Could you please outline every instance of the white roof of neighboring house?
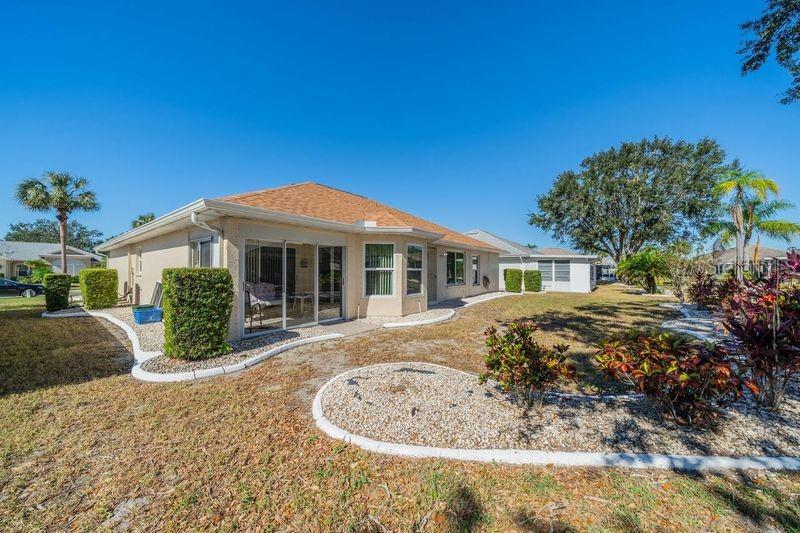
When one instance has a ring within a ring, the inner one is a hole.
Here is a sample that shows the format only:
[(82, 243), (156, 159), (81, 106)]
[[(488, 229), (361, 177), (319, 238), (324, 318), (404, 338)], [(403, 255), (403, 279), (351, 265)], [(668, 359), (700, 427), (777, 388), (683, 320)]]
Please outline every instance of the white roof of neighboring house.
[[(787, 256), (787, 251), (779, 249), (764, 247), (760, 247), (759, 254), (761, 259), (785, 259)], [(736, 259), (736, 247), (724, 250), (720, 255), (709, 254), (709, 256), (713, 257), (717, 264), (735, 263)], [(753, 253), (755, 249), (755, 245), (750, 245), (745, 248), (745, 261), (751, 261), (753, 257)]]
[[(15, 261), (28, 261), (46, 258), (60, 257), (61, 249), (60, 243), (47, 243), (29, 242), (0, 240), (0, 258)], [(103, 258), (96, 254), (82, 250), (72, 246), (67, 246), (67, 255), (71, 257), (87, 257), (98, 261)]]
[(548, 258), (572, 258), (597, 259), (597, 255), (585, 255), (565, 248), (553, 247), (533, 248), (496, 235), (481, 229), (475, 229), (464, 232), (464, 234), (476, 239), (484, 242), (502, 250), (501, 257), (527, 257), (547, 259)]

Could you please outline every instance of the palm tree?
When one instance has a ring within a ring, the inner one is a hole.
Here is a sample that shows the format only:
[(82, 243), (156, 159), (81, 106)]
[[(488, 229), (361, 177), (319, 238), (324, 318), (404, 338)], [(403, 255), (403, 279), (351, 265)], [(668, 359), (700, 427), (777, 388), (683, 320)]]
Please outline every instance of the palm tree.
[[(787, 200), (776, 199), (763, 201), (755, 198), (745, 203), (742, 207), (744, 223), (744, 248), (749, 245), (754, 235), (758, 237), (763, 236), (782, 240), (789, 244), (792, 238), (800, 235), (800, 224), (786, 220), (772, 218), (779, 212), (794, 208), (794, 204)], [(724, 247), (736, 238), (736, 229), (732, 221), (720, 221), (718, 225), (720, 231), (718, 240)]]
[(716, 187), (719, 192), (730, 196), (728, 205), (731, 216), (731, 224), (729, 228), (736, 239), (736, 277), (741, 280), (743, 276), (745, 237), (748, 220), (746, 211), (749, 205), (755, 206), (754, 202), (766, 203), (768, 194), (778, 194), (778, 186), (776, 182), (755, 171), (747, 171), (740, 168), (737, 163), (723, 175)]
[(140, 215), (135, 219), (131, 221), (131, 227), (136, 228), (141, 226), (154, 220), (155, 216), (153, 212)]
[(75, 210), (88, 211), (94, 211), (100, 208), (94, 192), (87, 190), (88, 181), (84, 178), (74, 177), (65, 172), (48, 171), (44, 174), (43, 179), (28, 178), (19, 183), (14, 196), (23, 206), (34, 211), (44, 211), (55, 210), (60, 229), (61, 259), (61, 269), (63, 274), (67, 272), (66, 246), (67, 232), (67, 224), (70, 214)]

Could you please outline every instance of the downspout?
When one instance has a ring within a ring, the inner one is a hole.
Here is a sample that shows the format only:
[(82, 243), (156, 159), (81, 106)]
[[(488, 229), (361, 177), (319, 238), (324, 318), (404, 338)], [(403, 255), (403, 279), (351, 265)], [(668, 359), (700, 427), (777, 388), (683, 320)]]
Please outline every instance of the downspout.
[(525, 275), (525, 265), (524, 260), (522, 256), (519, 257), (519, 258), (521, 266), (522, 275), (521, 292), (524, 294), (526, 291), (524, 273)]
[(218, 256), (218, 263), (221, 267), (223, 263), (223, 246), (224, 233), (222, 229), (216, 228), (200, 220), (196, 212), (191, 212), (190, 217), (191, 222), (195, 225), (202, 228), (212, 232), (218, 237), (218, 247), (219, 251)]

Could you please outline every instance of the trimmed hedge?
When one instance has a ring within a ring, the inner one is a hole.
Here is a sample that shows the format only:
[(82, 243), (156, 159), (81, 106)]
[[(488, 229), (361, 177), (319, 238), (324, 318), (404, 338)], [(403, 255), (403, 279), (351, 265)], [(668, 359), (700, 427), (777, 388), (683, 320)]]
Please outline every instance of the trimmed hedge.
[(188, 360), (196, 360), (205, 359), (229, 353), (231, 348), (227, 341), (229, 321), (233, 305), (233, 282), (230, 272), (223, 268), (175, 268), (163, 270), (163, 318), (165, 335), (164, 354), (171, 357)]
[(506, 269), (504, 272), (505, 290), (508, 292), (516, 292), (518, 293), (522, 291), (522, 269)]
[(537, 270), (526, 270), (524, 273), (524, 286), (526, 292), (540, 292), (542, 289), (542, 279), (541, 272)]
[(83, 300), (84, 307), (88, 309), (93, 309), (113, 307), (117, 302), (118, 274), (116, 269), (88, 268), (80, 271), (79, 276), (80, 288)]
[(69, 306), (69, 297), (71, 282), (71, 276), (67, 274), (48, 274), (44, 276), (43, 283), (45, 291), (45, 299), (47, 311), (55, 311), (65, 309)]

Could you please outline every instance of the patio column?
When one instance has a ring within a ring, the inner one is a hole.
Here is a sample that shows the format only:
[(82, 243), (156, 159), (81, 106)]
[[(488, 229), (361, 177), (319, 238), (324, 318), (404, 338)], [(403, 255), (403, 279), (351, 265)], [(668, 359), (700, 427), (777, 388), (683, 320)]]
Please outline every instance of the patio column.
[(233, 342), (241, 337), (243, 330), (243, 285), (242, 265), (240, 259), (241, 252), (240, 248), (239, 225), (234, 219), (226, 218), (222, 225), (223, 231), (220, 237), (220, 245), (222, 249), (222, 267), (229, 268), (233, 281), (234, 300), (229, 323), (228, 339)]

